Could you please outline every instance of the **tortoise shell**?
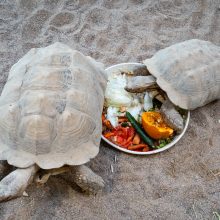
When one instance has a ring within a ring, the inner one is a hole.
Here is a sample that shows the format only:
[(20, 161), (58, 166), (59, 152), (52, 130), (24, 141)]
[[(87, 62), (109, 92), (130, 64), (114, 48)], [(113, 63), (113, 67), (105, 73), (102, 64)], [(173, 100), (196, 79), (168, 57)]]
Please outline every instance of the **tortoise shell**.
[(156, 77), (157, 83), (167, 94), (171, 101), (178, 106), (184, 109), (194, 109), (204, 105), (216, 99), (220, 99), (220, 48), (210, 42), (196, 39), (189, 40), (179, 43), (158, 51), (152, 58), (143, 61), (150, 73)]
[(84, 164), (97, 155), (101, 136), (101, 116), (104, 99), (104, 92), (106, 85), (106, 79), (103, 65), (73, 49), (61, 43), (56, 43), (44, 48), (32, 49), (11, 68), (7, 82), (0, 98), (0, 160), (7, 160), (9, 164), (22, 168), (35, 164), (44, 169), (56, 168), (65, 165), (77, 165)]

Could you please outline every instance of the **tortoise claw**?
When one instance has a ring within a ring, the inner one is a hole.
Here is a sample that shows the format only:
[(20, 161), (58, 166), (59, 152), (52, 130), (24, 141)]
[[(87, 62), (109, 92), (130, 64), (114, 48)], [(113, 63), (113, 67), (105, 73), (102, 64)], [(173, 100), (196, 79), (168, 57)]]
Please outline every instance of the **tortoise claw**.
[(74, 173), (74, 180), (77, 185), (85, 192), (89, 194), (95, 194), (102, 190), (103, 189), (105, 184), (103, 179), (92, 171), (91, 169), (83, 165), (79, 165), (81, 166), (76, 166), (73, 168), (75, 172)]

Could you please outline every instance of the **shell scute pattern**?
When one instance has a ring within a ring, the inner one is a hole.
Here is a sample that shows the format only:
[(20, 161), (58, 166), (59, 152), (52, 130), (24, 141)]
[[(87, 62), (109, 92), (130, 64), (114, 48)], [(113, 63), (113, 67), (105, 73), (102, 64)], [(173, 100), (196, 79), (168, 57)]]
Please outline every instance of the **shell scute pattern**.
[(144, 61), (144, 62), (151, 74), (157, 78), (158, 85), (166, 92), (173, 103), (182, 108), (187, 109), (194, 109), (204, 105), (216, 99), (220, 99), (220, 76), (219, 72), (220, 66), (220, 47), (213, 44), (211, 42), (194, 39), (186, 41), (171, 46), (159, 51), (151, 58)]
[(28, 69), (27, 73), (26, 73), (22, 82), (22, 91), (29, 89), (34, 90), (34, 89), (39, 90), (43, 89), (48, 90), (65, 90), (70, 88), (72, 84), (72, 74), (71, 70), (66, 68), (60, 67), (61, 68), (56, 67), (56, 68), (49, 66), (33, 66)]
[(22, 150), (29, 153), (36, 155), (44, 153), (49, 153), (51, 149), (50, 148), (51, 145), (53, 140), (56, 135), (56, 132), (53, 120), (43, 115), (28, 115), (30, 116), (22, 117), (22, 118), (19, 124), (18, 131), (17, 130), (18, 144), (19, 142), (18, 150)]
[[(87, 57), (63, 44), (56, 43), (45, 48), (33, 49), (12, 67), (4, 90), (0, 99), (0, 141), (4, 147), (0, 148), (0, 159), (7, 159), (10, 164), (19, 167), (25, 167), (36, 163), (42, 168), (47, 169), (59, 167), (65, 164), (74, 165), (83, 164), (98, 154), (101, 135), (101, 116), (104, 99), (104, 92), (106, 81), (106, 77), (104, 73), (104, 67), (91, 58)], [(5, 101), (9, 92), (13, 94), (9, 102)]]
[[(65, 142), (67, 147), (71, 147), (73, 145), (77, 145), (81, 142), (84, 142), (84, 139), (88, 139), (90, 135), (92, 135), (96, 127), (96, 121), (86, 114), (82, 113), (81, 112), (74, 109), (66, 109), (63, 113), (61, 117), (60, 116), (57, 123), (59, 128), (63, 131), (59, 133), (60, 137), (57, 139), (62, 140), (62, 142)], [(71, 140), (75, 139), (73, 144)], [(83, 130), (85, 132), (80, 132)], [(63, 146), (62, 149), (63, 151)]]
[(81, 111), (83, 112), (87, 110), (88, 100), (88, 98), (89, 94), (88, 94), (84, 91), (82, 91), (78, 89), (71, 88), (71, 89), (67, 91), (66, 96), (66, 107), (71, 108), (78, 109), (76, 110)]
[(22, 95), (18, 102), (19, 107), (21, 110), (21, 116), (34, 115), (39, 114), (44, 115), (49, 117), (53, 117), (56, 116), (57, 112), (61, 113), (64, 109), (65, 105), (65, 95), (61, 93), (53, 92), (45, 90), (26, 90)]
[[(44, 51), (39, 51), (38, 49), (38, 53), (37, 58), (39, 59), (32, 60), (28, 63), (27, 67), (38, 66), (48, 66), (48, 65), (55, 68), (57, 67), (62, 68), (69, 68), (72, 63), (73, 58), (72, 53), (72, 51), (67, 52), (65, 51), (48, 51), (47, 56), (45, 56)], [(68, 50), (69, 50), (69, 48), (65, 48)], [(37, 49), (33, 49), (31, 50), (35, 50)]]

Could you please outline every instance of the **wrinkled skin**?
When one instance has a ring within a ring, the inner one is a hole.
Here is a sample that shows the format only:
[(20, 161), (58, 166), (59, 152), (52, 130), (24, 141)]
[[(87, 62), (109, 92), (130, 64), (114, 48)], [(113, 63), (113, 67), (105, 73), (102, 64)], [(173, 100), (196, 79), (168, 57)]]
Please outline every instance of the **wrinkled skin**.
[[(39, 183), (43, 184), (47, 181), (50, 175), (56, 175), (65, 172), (69, 171), (70, 169), (73, 170), (74, 180), (77, 185), (84, 191), (88, 193), (95, 194), (104, 187), (104, 182), (102, 178), (94, 173), (93, 171), (84, 165), (69, 167), (71, 166), (67, 166), (55, 169), (47, 170), (41, 170), (36, 164), (27, 168), (19, 168), (10, 173), (0, 181), (0, 202), (6, 201), (14, 198), (22, 196), (29, 184), (34, 180)], [(8, 167), (7, 163), (3, 163), (0, 168), (0, 175)], [(39, 169), (41, 171), (41, 175), (39, 177), (38, 173)]]

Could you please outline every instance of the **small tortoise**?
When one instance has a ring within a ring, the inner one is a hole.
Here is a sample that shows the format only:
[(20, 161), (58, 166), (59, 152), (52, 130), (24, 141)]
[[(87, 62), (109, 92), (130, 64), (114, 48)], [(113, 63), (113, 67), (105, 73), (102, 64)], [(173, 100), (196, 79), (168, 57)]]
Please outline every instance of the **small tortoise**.
[[(0, 98), (0, 161), (1, 159), (18, 168), (0, 181), (0, 201), (8, 200), (22, 195), (28, 185), (35, 179), (42, 183), (46, 182), (49, 176), (70, 170), (74, 172), (74, 181), (85, 191), (94, 193), (104, 187), (104, 180), (87, 167), (83, 165), (98, 154), (101, 135), (101, 116), (104, 99), (104, 93), (106, 85), (106, 78), (103, 65), (61, 43), (56, 43), (44, 48), (32, 49), (12, 67), (6, 84)], [(36, 177), (40, 170), (44, 172), (41, 179)], [(0, 166), (0, 175), (3, 170), (4, 166)]]
[(220, 48), (210, 42), (196, 39), (191, 39), (168, 47), (159, 51), (151, 58), (143, 61), (147, 68), (147, 71), (139, 70), (140, 73), (134, 76), (129, 78), (125, 89), (130, 92), (143, 92), (143, 91), (155, 89), (155, 82), (165, 92), (169, 99), (162, 104), (161, 112), (163, 115), (166, 122), (177, 131), (183, 129), (183, 121), (171, 102), (182, 109), (194, 109), (202, 106), (212, 101), (220, 98)]

